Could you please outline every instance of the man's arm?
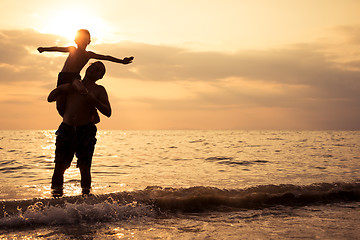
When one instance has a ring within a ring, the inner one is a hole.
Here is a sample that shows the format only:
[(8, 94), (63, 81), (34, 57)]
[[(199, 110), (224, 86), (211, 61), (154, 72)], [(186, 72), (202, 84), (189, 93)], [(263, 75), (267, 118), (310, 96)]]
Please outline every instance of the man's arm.
[(58, 96), (65, 93), (70, 91), (71, 85), (70, 83), (66, 83), (68, 84), (63, 84), (51, 91), (47, 99), (48, 102), (53, 102), (57, 100)]
[(90, 102), (103, 114), (108, 117), (112, 116), (111, 115), (112, 110), (111, 109), (110, 102), (109, 102), (107, 93), (104, 87), (103, 86), (99, 86), (100, 90), (98, 95), (96, 98), (90, 91), (87, 96)]
[(70, 47), (39, 47), (37, 50), (41, 53), (45, 51), (54, 52), (68, 52), (70, 51)]
[(128, 64), (133, 62), (131, 61), (135, 58), (133, 57), (127, 57), (123, 59), (116, 58), (108, 55), (103, 55), (99, 54), (89, 51), (89, 58), (91, 58), (99, 60), (104, 60), (119, 63)]

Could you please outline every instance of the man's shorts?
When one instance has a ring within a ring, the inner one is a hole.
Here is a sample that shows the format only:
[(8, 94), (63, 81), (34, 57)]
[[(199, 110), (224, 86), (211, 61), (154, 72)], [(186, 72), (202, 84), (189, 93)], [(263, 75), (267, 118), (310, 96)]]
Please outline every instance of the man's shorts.
[(61, 123), (56, 133), (57, 137), (56, 138), (55, 163), (60, 163), (66, 165), (67, 168), (70, 167), (73, 158), (75, 154), (78, 159), (77, 166), (82, 165), (91, 166), (95, 145), (97, 140), (96, 135), (97, 130), (96, 126), (92, 123), (80, 126), (71, 126), (65, 123)]
[(72, 83), (74, 79), (78, 79), (81, 80), (81, 77), (79, 73), (73, 72), (60, 72), (58, 75), (57, 87), (63, 84), (70, 83)]

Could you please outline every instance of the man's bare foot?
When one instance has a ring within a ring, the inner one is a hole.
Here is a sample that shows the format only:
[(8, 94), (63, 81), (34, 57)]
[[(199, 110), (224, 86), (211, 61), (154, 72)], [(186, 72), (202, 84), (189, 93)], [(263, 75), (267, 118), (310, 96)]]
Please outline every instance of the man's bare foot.
[(51, 193), (53, 197), (54, 198), (58, 198), (63, 196), (63, 188), (61, 187), (56, 187), (54, 188), (52, 187), (51, 191), (52, 189)]

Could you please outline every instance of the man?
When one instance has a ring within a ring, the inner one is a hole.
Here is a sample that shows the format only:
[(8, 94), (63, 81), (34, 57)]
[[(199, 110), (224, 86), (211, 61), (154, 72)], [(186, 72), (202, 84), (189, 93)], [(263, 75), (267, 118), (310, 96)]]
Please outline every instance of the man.
[(52, 179), (53, 196), (62, 196), (63, 190), (64, 173), (66, 169), (70, 167), (73, 158), (75, 153), (78, 159), (77, 166), (80, 170), (81, 176), (81, 185), (83, 194), (89, 194), (91, 186), (91, 163), (95, 145), (97, 140), (95, 138), (97, 130), (93, 120), (94, 113), (97, 109), (107, 117), (111, 117), (111, 108), (106, 90), (103, 86), (96, 84), (96, 81), (102, 78), (105, 73), (105, 67), (102, 62), (98, 61), (88, 67), (86, 71), (85, 76), (82, 82), (86, 89), (85, 93), (79, 93), (71, 83), (62, 84), (52, 91), (48, 97), (48, 102), (54, 102), (60, 97), (66, 97), (66, 103), (63, 117), (63, 121), (60, 125), (56, 133), (55, 167)]

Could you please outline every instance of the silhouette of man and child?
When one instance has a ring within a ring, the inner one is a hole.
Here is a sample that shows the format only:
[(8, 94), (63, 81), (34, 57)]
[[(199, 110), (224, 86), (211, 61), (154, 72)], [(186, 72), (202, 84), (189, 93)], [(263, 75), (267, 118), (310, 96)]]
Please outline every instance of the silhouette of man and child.
[(101, 61), (97, 61), (91, 64), (86, 70), (83, 80), (81, 81), (80, 72), (90, 59), (105, 60), (117, 63), (128, 64), (132, 62), (133, 57), (127, 57), (123, 59), (119, 59), (111, 56), (99, 54), (85, 50), (91, 41), (90, 32), (85, 29), (78, 30), (75, 39), (76, 46), (62, 47), (39, 47), (38, 52), (64, 52), (69, 54), (62, 69), (58, 76), (57, 87), (51, 91), (48, 97), (48, 102), (52, 102), (56, 101), (56, 106), (58, 113), (62, 116), (63, 120), (56, 132), (55, 165), (51, 185), (52, 193), (54, 197), (59, 197), (63, 195), (64, 172), (70, 167), (74, 154), (78, 159), (77, 163), (81, 176), (81, 186), (83, 194), (89, 194), (91, 187), (91, 166), (95, 145), (97, 140), (96, 135), (97, 129), (96, 125), (100, 120), (97, 110), (107, 117), (111, 117), (111, 108), (107, 93), (104, 87), (95, 83), (100, 79), (102, 79), (105, 73), (105, 66)]

